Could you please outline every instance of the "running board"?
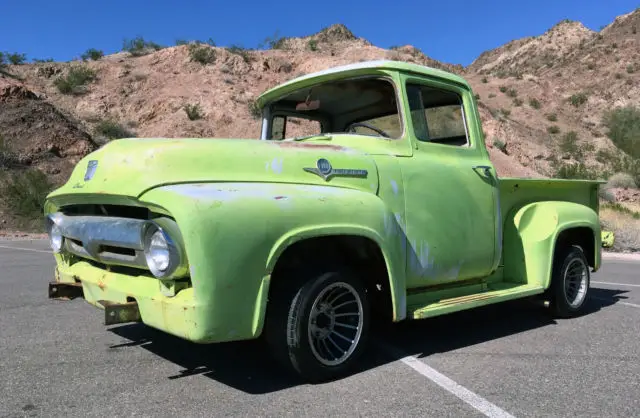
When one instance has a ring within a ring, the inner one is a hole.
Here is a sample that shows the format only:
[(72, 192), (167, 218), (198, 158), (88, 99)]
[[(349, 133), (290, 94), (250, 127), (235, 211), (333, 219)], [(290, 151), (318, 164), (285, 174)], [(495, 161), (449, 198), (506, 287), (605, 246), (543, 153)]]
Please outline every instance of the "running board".
[(430, 295), (428, 291), (420, 295), (415, 295), (415, 299), (423, 299), (422, 303), (415, 302), (407, 307), (408, 315), (408, 319), (422, 319), (496, 303), (525, 297), (543, 293), (544, 289), (542, 287), (533, 285), (509, 283), (502, 282), (489, 285), (489, 287), (483, 290), (461, 296), (441, 299), (434, 298), (433, 294)]

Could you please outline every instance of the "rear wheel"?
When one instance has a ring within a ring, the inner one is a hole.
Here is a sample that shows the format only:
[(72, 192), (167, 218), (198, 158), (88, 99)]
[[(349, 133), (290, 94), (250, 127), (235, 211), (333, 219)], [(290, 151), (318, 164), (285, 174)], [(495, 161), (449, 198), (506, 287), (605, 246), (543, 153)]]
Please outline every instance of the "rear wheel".
[(551, 285), (548, 293), (550, 296), (550, 306), (553, 314), (558, 317), (565, 318), (576, 316), (585, 308), (588, 296), (590, 284), (590, 274), (588, 262), (581, 248), (577, 246), (569, 246), (559, 250), (554, 260), (554, 265)]
[(339, 377), (350, 371), (360, 356), (367, 342), (370, 317), (370, 309), (367, 291), (360, 279), (348, 269), (340, 267), (331, 269), (302, 270), (297, 273), (275, 278), (265, 326), (265, 337), (276, 358), (308, 381), (323, 381)]

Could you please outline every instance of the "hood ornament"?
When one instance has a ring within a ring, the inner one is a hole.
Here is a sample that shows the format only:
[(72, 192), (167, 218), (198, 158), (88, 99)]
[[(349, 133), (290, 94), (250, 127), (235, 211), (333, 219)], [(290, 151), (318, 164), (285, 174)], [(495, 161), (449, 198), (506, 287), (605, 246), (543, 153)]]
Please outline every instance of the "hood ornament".
[(321, 177), (326, 180), (333, 176), (346, 176), (365, 177), (369, 174), (367, 170), (359, 169), (334, 169), (328, 160), (323, 158), (317, 159), (316, 167), (311, 168), (307, 167), (303, 167), (305, 171), (315, 174)]

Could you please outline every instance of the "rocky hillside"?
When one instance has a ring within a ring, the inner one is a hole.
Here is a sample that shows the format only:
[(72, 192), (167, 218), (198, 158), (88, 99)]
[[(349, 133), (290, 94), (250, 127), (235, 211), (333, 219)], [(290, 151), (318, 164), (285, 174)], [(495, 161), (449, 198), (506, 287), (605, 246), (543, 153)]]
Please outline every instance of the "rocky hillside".
[[(597, 177), (606, 178), (618, 171), (627, 171), (640, 180), (640, 163), (632, 164), (609, 137), (604, 117), (611, 109), (627, 106), (640, 106), (640, 9), (618, 18), (599, 32), (591, 31), (578, 22), (562, 21), (541, 35), (517, 40), (483, 53), (468, 67), (435, 61), (410, 44), (389, 49), (380, 48), (357, 36), (342, 25), (335, 25), (307, 37), (270, 39), (265, 49), (249, 50), (234, 46), (218, 47), (213, 41), (162, 46), (140, 39), (132, 41), (119, 53), (104, 56), (98, 51), (87, 51), (85, 58), (67, 62), (47, 62), (0, 65), (0, 173), (16, 174), (32, 167), (40, 170), (53, 185), (62, 182), (77, 159), (110, 139), (124, 136), (257, 137), (260, 125), (252, 113), (253, 100), (260, 92), (290, 78), (338, 65), (373, 59), (402, 60), (440, 68), (460, 74), (469, 80), (477, 94), (487, 142), (493, 160), (501, 176)], [(0, 216), (0, 228), (16, 227), (15, 208), (6, 203), (6, 198)]]

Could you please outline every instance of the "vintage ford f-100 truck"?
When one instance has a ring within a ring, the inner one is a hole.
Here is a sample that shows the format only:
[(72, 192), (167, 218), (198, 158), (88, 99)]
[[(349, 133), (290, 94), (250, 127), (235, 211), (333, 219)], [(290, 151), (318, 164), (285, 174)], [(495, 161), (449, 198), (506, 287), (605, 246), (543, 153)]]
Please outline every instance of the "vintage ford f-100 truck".
[(49, 298), (80, 297), (105, 311), (105, 324), (137, 321), (196, 343), (209, 343), (262, 338), (282, 363), (311, 382), (343, 376), (357, 360), (376, 321), (415, 320), (523, 297), (539, 297), (549, 311), (563, 318), (575, 315), (584, 308), (590, 284), (590, 271), (597, 271), (601, 262), (601, 238), (597, 181), (499, 178), (489, 157), (472, 88), (463, 78), (447, 72), (403, 62), (375, 61), (343, 66), (297, 78), (263, 93), (256, 102), (263, 115), (260, 139), (115, 139), (79, 162), (66, 184), (48, 195), (44, 216), (56, 262), (55, 281), (49, 283)]

